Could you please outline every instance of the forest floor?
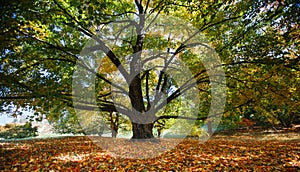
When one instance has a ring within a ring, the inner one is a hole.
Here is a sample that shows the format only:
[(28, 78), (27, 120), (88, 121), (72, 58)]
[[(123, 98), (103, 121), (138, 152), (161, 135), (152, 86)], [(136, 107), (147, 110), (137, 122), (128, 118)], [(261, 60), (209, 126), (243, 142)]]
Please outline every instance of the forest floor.
[(242, 130), (240, 131), (230, 131), (218, 133), (208, 140), (204, 141), (193, 139), (160, 139), (160, 143), (146, 142), (132, 142), (127, 139), (119, 139), (81, 136), (41, 139), (37, 139), (13, 141), (0, 141), (0, 171), (300, 171), (300, 133), (288, 131), (252, 131)]

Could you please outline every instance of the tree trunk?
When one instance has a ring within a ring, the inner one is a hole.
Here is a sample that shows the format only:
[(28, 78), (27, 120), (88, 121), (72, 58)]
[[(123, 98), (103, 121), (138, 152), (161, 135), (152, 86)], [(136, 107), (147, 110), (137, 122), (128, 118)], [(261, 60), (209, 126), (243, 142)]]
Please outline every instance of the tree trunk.
[(213, 133), (212, 125), (212, 121), (208, 121), (207, 124), (208, 129), (208, 133), (211, 137)]
[(104, 128), (101, 124), (98, 134), (100, 137), (101, 137), (104, 132)]
[(118, 131), (112, 130), (112, 137), (115, 138), (116, 138), (118, 133), (116, 132)]
[(145, 124), (141, 124), (133, 123), (132, 121), (132, 129), (133, 135), (131, 139), (134, 140), (138, 141), (140, 140), (142, 141), (146, 139), (148, 140), (150, 139), (154, 139), (153, 131), (152, 130), (154, 126), (154, 124), (153, 123)]
[(130, 97), (133, 110), (133, 114), (131, 119), (132, 129), (133, 135), (131, 139), (133, 141), (144, 141), (148, 140), (153, 141), (155, 140), (154, 137), (152, 129), (153, 129), (154, 125), (154, 119), (153, 121), (149, 120), (153, 117), (149, 114), (146, 115), (142, 113), (145, 112), (145, 108), (143, 98), (141, 86), (141, 80), (139, 74), (138, 73), (133, 79), (129, 87), (129, 97)]
[(162, 137), (161, 136), (161, 129), (158, 129), (157, 133), (158, 131), (158, 138)]
[(110, 112), (110, 126), (112, 134), (112, 137), (115, 138), (116, 138), (118, 133), (118, 130), (119, 126), (118, 128), (119, 119), (119, 115), (117, 112), (115, 120), (113, 118), (113, 112)]

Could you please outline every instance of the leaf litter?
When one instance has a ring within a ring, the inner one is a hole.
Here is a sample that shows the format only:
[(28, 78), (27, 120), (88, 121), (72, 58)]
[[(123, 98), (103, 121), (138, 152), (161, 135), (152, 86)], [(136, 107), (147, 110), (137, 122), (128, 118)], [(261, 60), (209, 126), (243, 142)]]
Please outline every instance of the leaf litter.
[[(0, 171), (82, 171), (187, 171), (296, 171), (300, 170), (300, 139), (288, 140), (264, 140), (250, 139), (246, 140), (216, 139), (211, 139), (205, 142), (193, 139), (183, 139), (179, 144), (173, 139), (160, 139), (160, 143), (152, 143), (138, 142), (129, 144), (129, 140), (124, 139), (106, 138), (96, 137), (92, 139), (88, 137), (81, 136), (71, 137), (26, 140), (20, 141), (0, 142)], [(151, 158), (143, 158), (144, 154), (158, 155)], [(105, 143), (106, 147), (98, 144)], [(129, 158), (134, 157), (139, 156), (142, 158)]]

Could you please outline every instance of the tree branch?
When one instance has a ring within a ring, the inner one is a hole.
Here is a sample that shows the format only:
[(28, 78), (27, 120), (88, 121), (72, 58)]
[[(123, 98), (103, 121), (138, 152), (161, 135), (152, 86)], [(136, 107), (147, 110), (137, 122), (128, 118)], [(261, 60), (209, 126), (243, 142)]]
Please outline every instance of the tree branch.
[(118, 68), (120, 72), (126, 80), (127, 83), (131, 82), (130, 81), (129, 75), (120, 61), (109, 47), (105, 45), (105, 43), (97, 37), (93, 37), (93, 39), (97, 41), (99, 44), (100, 45), (91, 46), (87, 48), (84, 49), (84, 51), (89, 51), (87, 52), (100, 50), (102, 51), (106, 54), (114, 65)]
[(93, 33), (88, 29), (87, 29), (83, 26), (82, 25), (78, 20), (75, 20), (77, 19), (73, 16), (64, 8), (56, 1), (58, 0), (54, 0), (54, 3), (68, 16), (80, 26), (82, 28), (77, 28), (79, 29), (84, 33), (89, 36), (91, 37), (95, 34)]
[(147, 106), (147, 110), (151, 109), (151, 105), (149, 93), (149, 70), (147, 70), (146, 73), (146, 92)]
[(221, 113), (219, 113), (205, 117), (190, 117), (180, 116), (172, 115), (170, 116), (166, 115), (158, 117), (157, 118), (154, 122), (154, 123), (158, 121), (158, 120), (165, 119), (179, 119), (194, 120), (205, 120), (209, 118), (217, 117), (223, 114), (224, 113), (231, 111), (232, 111), (232, 109), (236, 109), (246, 105), (254, 101), (251, 99), (246, 102), (237, 106), (236, 106), (229, 110), (225, 111)]

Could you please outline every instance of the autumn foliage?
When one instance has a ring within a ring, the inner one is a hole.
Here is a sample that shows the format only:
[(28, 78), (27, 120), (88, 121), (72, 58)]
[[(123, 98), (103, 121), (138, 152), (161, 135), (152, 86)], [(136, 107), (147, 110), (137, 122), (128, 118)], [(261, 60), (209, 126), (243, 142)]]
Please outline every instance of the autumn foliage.
[(239, 122), (236, 122), (242, 126), (248, 127), (246, 128), (249, 129), (255, 124), (257, 123), (254, 121), (252, 121), (246, 118), (241, 118), (243, 119)]
[[(299, 139), (286, 141), (278, 140), (261, 140), (244, 138), (232, 140), (214, 138), (206, 142), (202, 142), (198, 140), (187, 139), (172, 149), (155, 158), (147, 159), (129, 159), (114, 155), (102, 149), (93, 142), (87, 137), (67, 137), (63, 138), (55, 138), (27, 140), (15, 142), (15, 141), (8, 142), (2, 141), (0, 144), (0, 167), (1, 171), (48, 171), (52, 170), (57, 171), (131, 171), (295, 171), (300, 170), (300, 144)], [(128, 143), (128, 140), (118, 139), (118, 142)], [(141, 154), (146, 153), (141, 150)]]

